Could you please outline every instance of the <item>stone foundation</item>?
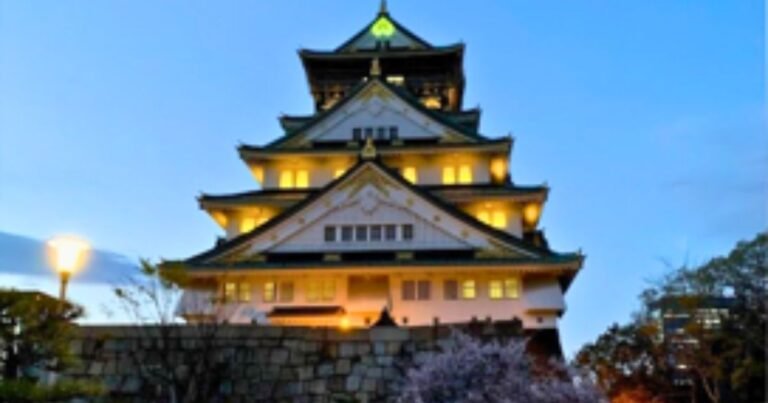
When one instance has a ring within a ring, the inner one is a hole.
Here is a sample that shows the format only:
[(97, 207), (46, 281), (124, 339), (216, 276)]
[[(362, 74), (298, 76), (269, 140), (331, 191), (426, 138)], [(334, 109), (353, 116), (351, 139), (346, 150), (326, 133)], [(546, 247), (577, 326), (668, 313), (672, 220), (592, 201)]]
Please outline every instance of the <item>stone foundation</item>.
[[(176, 376), (178, 389), (189, 395), (196, 394), (195, 401), (248, 402), (254, 401), (273, 402), (369, 402), (392, 401), (398, 393), (404, 374), (411, 365), (422, 362), (448, 340), (452, 328), (448, 326), (405, 328), (387, 327), (344, 331), (331, 328), (272, 327), (227, 325), (216, 328), (183, 325), (176, 327), (143, 327), (87, 326), (81, 328), (79, 336), (72, 344), (72, 349), (82, 362), (65, 375), (70, 378), (100, 380), (110, 392), (104, 401), (147, 402), (168, 401), (171, 370)], [(508, 339), (512, 337), (530, 337), (532, 351), (558, 356), (560, 347), (555, 330), (532, 333), (521, 331), (518, 321), (470, 324), (452, 327), (485, 338)], [(538, 344), (539, 339), (555, 345)]]

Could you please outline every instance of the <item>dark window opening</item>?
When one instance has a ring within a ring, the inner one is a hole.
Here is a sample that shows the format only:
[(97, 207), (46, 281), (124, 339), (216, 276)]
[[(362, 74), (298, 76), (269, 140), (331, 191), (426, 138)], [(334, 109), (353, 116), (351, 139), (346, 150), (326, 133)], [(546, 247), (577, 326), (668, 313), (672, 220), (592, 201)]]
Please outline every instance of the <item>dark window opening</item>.
[(402, 227), (402, 236), (403, 240), (409, 241), (413, 239), (413, 225), (411, 224), (404, 224)]
[(324, 232), (324, 238), (325, 242), (335, 242), (336, 240), (336, 228), (332, 226), (326, 226)]
[(396, 239), (396, 225), (391, 225), (391, 224), (385, 226), (385, 240), (390, 241), (395, 241)]
[(359, 242), (362, 241), (367, 241), (368, 229), (368, 227), (364, 225), (359, 225), (361, 226), (356, 226), (355, 233), (355, 240)]
[(341, 229), (341, 241), (346, 242), (351, 242), (353, 238), (353, 227), (351, 226), (342, 226)]

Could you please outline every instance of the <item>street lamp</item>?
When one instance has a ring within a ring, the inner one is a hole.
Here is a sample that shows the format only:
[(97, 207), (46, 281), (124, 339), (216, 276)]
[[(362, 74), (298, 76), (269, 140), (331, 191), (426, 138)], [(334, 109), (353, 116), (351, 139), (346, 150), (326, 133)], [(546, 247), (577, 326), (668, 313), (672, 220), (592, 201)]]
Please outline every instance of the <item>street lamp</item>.
[(72, 274), (83, 266), (87, 257), (87, 253), (90, 249), (90, 245), (85, 241), (79, 238), (71, 236), (57, 236), (47, 242), (49, 260), (54, 269), (60, 274), (60, 292), (59, 297), (62, 303), (66, 300), (66, 288)]

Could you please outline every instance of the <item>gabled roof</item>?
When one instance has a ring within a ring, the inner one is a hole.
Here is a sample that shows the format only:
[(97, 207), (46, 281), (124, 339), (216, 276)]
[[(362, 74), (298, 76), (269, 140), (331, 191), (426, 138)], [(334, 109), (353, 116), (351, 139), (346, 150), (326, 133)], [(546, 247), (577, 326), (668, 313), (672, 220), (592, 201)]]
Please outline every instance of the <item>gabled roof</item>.
[(207, 263), (210, 259), (224, 255), (247, 243), (250, 239), (254, 239), (279, 225), (338, 187), (360, 171), (369, 166), (375, 167), (387, 177), (421, 197), (428, 203), (449, 215), (463, 222), (470, 227), (487, 235), (489, 238), (536, 258), (554, 257), (559, 255), (549, 250), (534, 246), (513, 235), (486, 225), (458, 208), (451, 205), (410, 183), (395, 172), (375, 160), (360, 160), (357, 164), (340, 177), (330, 182), (327, 186), (286, 210), (261, 226), (227, 241), (221, 242), (210, 250), (190, 258), (186, 262), (190, 264), (196, 264)]
[(380, 44), (382, 40), (392, 38), (396, 35), (399, 36), (398, 42), (408, 44), (407, 48), (414, 49), (431, 49), (432, 45), (428, 42), (406, 28), (390, 16), (385, 4), (383, 4), (379, 12), (373, 20), (357, 33), (338, 47), (335, 52), (339, 53), (346, 52), (354, 52), (372, 50), (360, 47), (361, 43), (371, 42)]
[(442, 113), (425, 107), (419, 100), (405, 90), (387, 82), (377, 77), (371, 77), (368, 81), (363, 81), (353, 88), (347, 96), (339, 101), (330, 108), (313, 116), (302, 125), (296, 124), (297, 127), (287, 132), (286, 135), (264, 146), (264, 148), (278, 147), (292, 140), (316, 125), (328, 117), (339, 111), (365, 89), (377, 85), (384, 87), (410, 106), (437, 122), (454, 130), (463, 135), (469, 140), (474, 142), (483, 141), (487, 141), (488, 139), (465, 125), (461, 124)]

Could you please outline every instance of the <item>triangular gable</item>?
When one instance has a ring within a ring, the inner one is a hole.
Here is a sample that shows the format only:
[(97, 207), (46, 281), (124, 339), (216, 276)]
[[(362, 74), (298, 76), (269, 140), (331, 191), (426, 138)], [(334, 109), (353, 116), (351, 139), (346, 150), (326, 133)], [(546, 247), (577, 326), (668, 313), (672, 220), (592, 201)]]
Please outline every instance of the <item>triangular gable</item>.
[(399, 139), (425, 139), (436, 138), (444, 142), (475, 142), (484, 139), (466, 127), (440, 116), (438, 112), (428, 110), (416, 100), (375, 77), (351, 93), (348, 98), (279, 141), (272, 143), (271, 146), (290, 147), (307, 147), (314, 141), (353, 141), (353, 129), (371, 127), (398, 127)]
[[(309, 227), (320, 228), (322, 220), (332, 216), (339, 206), (348, 206), (356, 204), (363, 209), (374, 209), (386, 206), (397, 208), (405, 207), (416, 217), (429, 222), (429, 229), (442, 236), (451, 235), (445, 241), (451, 240), (464, 248), (487, 252), (492, 255), (534, 258), (542, 257), (546, 252), (529, 246), (513, 236), (486, 226), (461, 211), (455, 210), (422, 192), (374, 161), (368, 161), (359, 165), (318, 193), (264, 225), (189, 260), (198, 263), (233, 262), (250, 259), (290, 243), (291, 239), (297, 239)], [(400, 250), (409, 250), (401, 246)]]
[(336, 49), (337, 52), (380, 51), (390, 49), (431, 49), (432, 45), (408, 30), (391, 17), (387, 12), (382, 12), (377, 15), (375, 19), (364, 28)]

